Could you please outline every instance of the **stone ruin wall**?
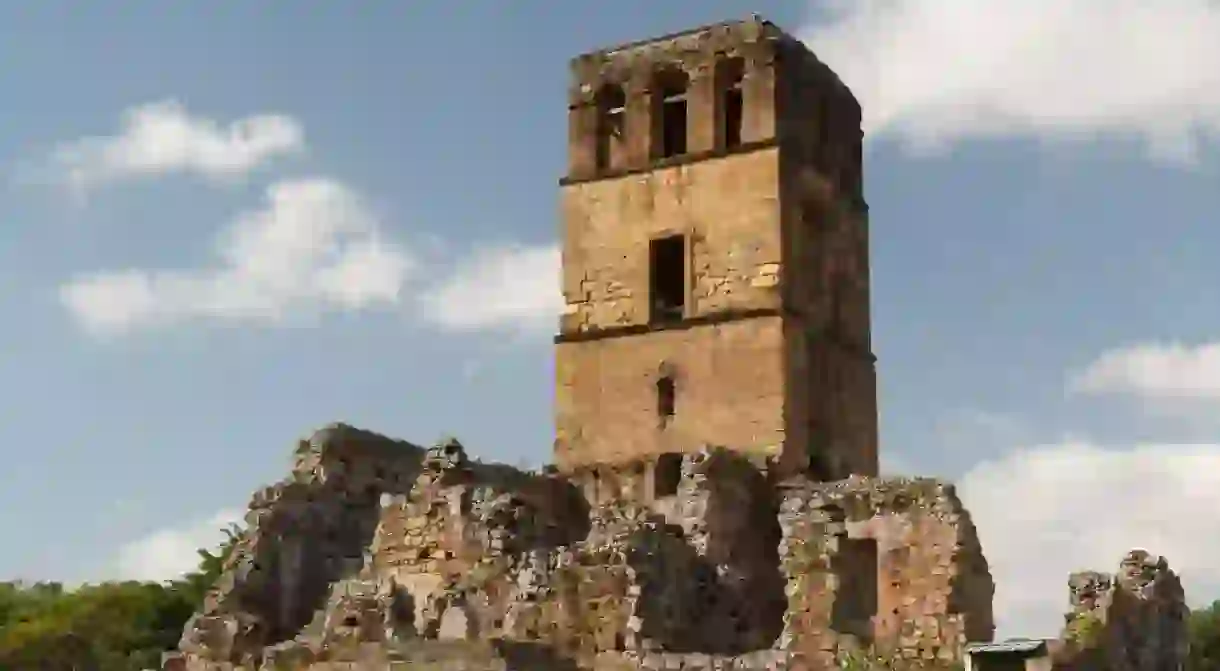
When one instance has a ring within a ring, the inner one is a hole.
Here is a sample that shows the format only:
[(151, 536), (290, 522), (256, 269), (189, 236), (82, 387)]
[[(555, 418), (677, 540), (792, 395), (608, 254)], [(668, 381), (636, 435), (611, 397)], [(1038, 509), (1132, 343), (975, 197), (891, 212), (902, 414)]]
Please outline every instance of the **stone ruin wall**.
[(798, 483), (785, 489), (780, 516), (783, 533), (781, 552), (789, 599), (782, 643), (788, 649), (830, 664), (836, 650), (873, 648), (884, 657), (913, 663), (958, 661), (965, 642), (991, 640), (994, 630), (991, 607), (994, 586), (971, 519), (951, 486), (933, 479), (854, 478), (833, 483)]
[(1188, 657), (1189, 649), (1188, 620), (1190, 613), (1181, 583), (1164, 558), (1141, 550), (1133, 550), (1122, 559), (1116, 574), (1093, 571), (1074, 573), (1069, 578), (1070, 610), (1065, 616), (1065, 626), (1059, 639), (1050, 645), (1054, 671), (1181, 671)]
[(201, 610), (188, 623), (179, 649), (188, 656), (201, 658), (238, 659), (260, 654), (264, 646), (295, 634), (313, 617), (316, 604), (323, 600), (332, 583), (358, 572), (378, 521), (378, 499), (383, 492), (408, 492), (417, 476), (424, 451), (419, 447), (342, 425), (335, 424), (298, 443), (290, 476), (253, 494), (244, 520), (247, 528), (238, 541), (219, 580), (207, 596)]
[(336, 424), (301, 442), (290, 478), (255, 495), (243, 534), (206, 606), (186, 626), (179, 652), (167, 657), (165, 668), (197, 671), (248, 669), (520, 668), (527, 669), (821, 669), (839, 653), (867, 646), (892, 651), (897, 658), (955, 660), (965, 639), (991, 638), (991, 581), (971, 523), (950, 486), (931, 480), (854, 479), (835, 483), (770, 482), (764, 468), (731, 451), (715, 449), (644, 463), (594, 467), (564, 477), (551, 469), (537, 474), (471, 460), (455, 441), (428, 450)]

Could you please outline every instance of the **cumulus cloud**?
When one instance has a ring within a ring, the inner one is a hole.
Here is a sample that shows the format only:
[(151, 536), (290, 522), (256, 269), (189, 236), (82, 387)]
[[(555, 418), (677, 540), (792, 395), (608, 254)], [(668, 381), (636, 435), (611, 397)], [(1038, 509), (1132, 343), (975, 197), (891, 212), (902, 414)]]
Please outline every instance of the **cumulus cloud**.
[(1220, 507), (1220, 445), (1146, 445), (1123, 450), (1105, 448), (1079, 441), (1019, 450), (971, 469), (959, 482), (959, 492), (973, 516), (997, 584), (995, 607), (1000, 636), (1055, 636), (1068, 603), (1066, 582), (1069, 572), (1084, 570), (1114, 571), (1125, 552), (1139, 547), (1164, 556), (1181, 578), (1194, 607), (1216, 598), (1220, 585), (1220, 519), (1210, 513)]
[(118, 580), (156, 581), (173, 580), (197, 568), (199, 564), (198, 549), (217, 549), (225, 539), (223, 530), (242, 519), (242, 513), (235, 510), (224, 510), (210, 516), (176, 527), (161, 529), (121, 546), (117, 553), (114, 568)]
[(1174, 343), (1157, 344), (1153, 343), (1118, 348), (1107, 351), (1069, 378), (1068, 385), (1070, 391), (1095, 394), (1122, 394), (1163, 401), (1220, 400), (1220, 343), (1208, 343), (1193, 345)]
[(504, 329), (532, 331), (555, 329), (562, 307), (562, 297), (559, 290), (560, 272), (560, 251), (555, 244), (534, 246), (510, 245), (488, 248), (475, 252), (468, 260), (458, 263), (452, 273), (420, 298), (424, 314), (441, 327), (457, 331)]
[(559, 250), (554, 244), (530, 245), (510, 244), (484, 248), (447, 263), (429, 279), (418, 278), (419, 261), (413, 249), (386, 236), (383, 224), (355, 190), (327, 178), (277, 182), (267, 189), (262, 207), (236, 216), (216, 240), (212, 263), (196, 269), (115, 269), (78, 276), (60, 286), (60, 300), (84, 329), (97, 336), (116, 336), (142, 329), (170, 326), (197, 320), (275, 324), (296, 316), (328, 311), (392, 308), (414, 309), (425, 324), (453, 332), (506, 331), (531, 334), (555, 328), (562, 301), (559, 292)]
[(295, 119), (281, 114), (263, 114), (250, 116), (225, 123), (192, 114), (179, 101), (167, 100), (134, 107), (123, 113), (119, 131), (114, 135), (89, 137), (64, 144), (53, 150), (48, 168), (56, 179), (65, 181), (76, 189), (83, 189), (107, 182), (148, 177), (170, 173), (190, 173), (212, 181), (224, 182), (240, 178), (274, 159), (302, 151), (305, 145), (303, 129)]
[(1215, 140), (1220, 133), (1220, 40), (1220, 5), (1210, 0), (1165, 0), (1153, 3), (1136, 0), (989, 0), (828, 0), (817, 7), (826, 10), (800, 35), (823, 60), (838, 72), (863, 103), (866, 132), (900, 138), (913, 148), (926, 151), (962, 139), (1017, 135), (1056, 137), (1104, 134), (1141, 138), (1155, 158), (1174, 161), (1192, 160), (1201, 139)]
[(322, 178), (277, 182), (267, 189), (263, 207), (237, 216), (216, 242), (214, 264), (205, 268), (158, 270), (128, 269), (109, 271), (79, 277), (61, 286), (61, 301), (88, 331), (102, 335), (120, 334), (140, 327), (161, 326), (192, 319), (275, 322), (297, 313), (313, 310), (357, 310), (398, 303), (402, 285), (415, 264), (409, 252), (383, 238), (380, 221), (357, 193), (340, 183)]

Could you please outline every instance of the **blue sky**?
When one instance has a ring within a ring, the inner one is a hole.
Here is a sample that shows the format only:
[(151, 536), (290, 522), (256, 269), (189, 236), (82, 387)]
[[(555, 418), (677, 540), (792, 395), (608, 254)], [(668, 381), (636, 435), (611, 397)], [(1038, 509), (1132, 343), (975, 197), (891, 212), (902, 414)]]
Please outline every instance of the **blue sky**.
[(331, 3), (127, 3), (121, 13), (92, 4), (49, 1), (0, 7), (0, 303), (8, 322), (0, 337), (0, 518), (0, 577), (73, 580), (172, 576), (259, 485), (282, 477), (294, 439), (334, 419), (423, 443), (452, 432), (481, 456), (512, 462), (542, 463), (550, 450), (558, 179), (565, 163), (567, 58), (592, 48), (758, 12), (799, 35), (855, 89), (867, 116), (866, 189), (872, 212), (875, 332), (881, 384), (882, 448), (888, 469), (954, 477), (974, 515), (998, 581), (997, 608), (1007, 633), (1047, 633), (1066, 604), (1066, 573), (1079, 568), (1113, 569), (1124, 551), (1141, 544), (1168, 557), (1196, 602), (1220, 597), (1220, 461), (1220, 308), (1220, 268), (1216, 268), (1220, 111), (1220, 9), (1205, 0), (1100, 0), (967, 3), (948, 0), (654, 3), (367, 3), (359, 10)]

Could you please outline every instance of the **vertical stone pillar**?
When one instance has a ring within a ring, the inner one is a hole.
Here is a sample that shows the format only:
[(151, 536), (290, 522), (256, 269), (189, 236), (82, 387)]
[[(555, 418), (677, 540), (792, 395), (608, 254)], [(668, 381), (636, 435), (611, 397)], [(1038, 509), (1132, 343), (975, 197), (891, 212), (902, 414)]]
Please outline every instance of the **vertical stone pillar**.
[(568, 174), (575, 179), (591, 175), (595, 168), (595, 137), (597, 122), (597, 109), (590, 95), (588, 100), (575, 99), (569, 104), (568, 123), (569, 132), (568, 141)]
[(774, 55), (766, 50), (763, 45), (759, 45), (745, 55), (745, 70), (742, 85), (744, 105), (742, 140), (746, 143), (763, 141), (776, 137), (776, 117), (777, 75), (774, 65)]
[(688, 69), (689, 85), (687, 93), (688, 134), (687, 153), (696, 153), (712, 151), (715, 147), (717, 122), (720, 114), (718, 88), (714, 61), (707, 61)]
[(777, 645), (782, 651), (792, 653), (807, 660), (818, 668), (833, 668), (837, 649), (837, 636), (831, 628), (833, 606), (839, 581), (833, 572), (833, 562), (841, 539), (846, 538), (846, 526), (843, 511), (833, 506), (819, 507), (820, 501), (807, 490), (789, 489), (784, 492), (780, 510), (781, 533), (780, 558), (783, 573), (786, 579), (787, 609), (784, 618), (784, 628)]
[(651, 71), (643, 70), (635, 73), (624, 85), (624, 92), (626, 99), (625, 121), (626, 147), (625, 167), (630, 169), (642, 168), (651, 162), (651, 149), (656, 126), (654, 119), (657, 115), (655, 110), (652, 75)]

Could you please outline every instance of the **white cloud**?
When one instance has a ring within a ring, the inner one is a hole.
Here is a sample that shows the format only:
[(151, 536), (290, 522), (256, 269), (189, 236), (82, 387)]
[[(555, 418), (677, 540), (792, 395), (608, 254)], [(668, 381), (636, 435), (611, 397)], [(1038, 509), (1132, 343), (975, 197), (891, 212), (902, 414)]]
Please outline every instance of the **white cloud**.
[(198, 318), (245, 321), (277, 322), (293, 314), (328, 308), (354, 310), (397, 304), (403, 284), (415, 262), (406, 250), (383, 239), (380, 223), (358, 194), (341, 184), (323, 178), (279, 182), (268, 188), (263, 208), (239, 215), (216, 242), (216, 259), (212, 267), (190, 270), (115, 270), (77, 278), (61, 287), (61, 300), (86, 329), (98, 335), (119, 334), (141, 327), (160, 326)]
[(863, 103), (866, 132), (897, 135), (915, 149), (928, 149), (956, 140), (1014, 134), (1065, 137), (1103, 133), (1142, 138), (1155, 158), (1178, 161), (1192, 159), (1199, 138), (1220, 136), (1220, 27), (1220, 5), (1210, 0), (1072, 0), (825, 0), (826, 16), (800, 35), (821, 59), (838, 72)]
[(52, 153), (50, 166), (56, 177), (81, 190), (101, 183), (173, 173), (192, 173), (213, 181), (227, 181), (240, 178), (275, 158), (303, 151), (305, 145), (303, 129), (294, 118), (276, 114), (260, 114), (224, 123), (193, 115), (179, 102), (169, 100), (133, 107), (123, 114), (120, 131), (115, 135), (83, 138), (57, 147)]
[(117, 580), (159, 581), (176, 579), (198, 567), (200, 558), (197, 551), (201, 549), (215, 550), (225, 539), (223, 530), (242, 519), (244, 513), (234, 510), (224, 510), (213, 515), (178, 527), (162, 529), (121, 546), (117, 554), (114, 567)]
[(527, 246), (509, 245), (484, 249), (473, 254), (470, 259), (457, 265), (451, 274), (420, 298), (425, 315), (441, 327), (457, 331), (504, 329), (532, 331), (556, 329), (563, 304), (560, 292), (560, 252), (556, 245)]
[(1070, 572), (1082, 570), (1115, 571), (1122, 556), (1131, 549), (1143, 548), (1166, 557), (1172, 569), (1180, 575), (1193, 607), (1220, 597), (1220, 518), (1211, 513), (1220, 507), (1220, 445), (1147, 445), (1127, 450), (1104, 449), (1081, 441), (1015, 451), (998, 460), (973, 467), (959, 482), (959, 492), (975, 520), (997, 587), (995, 606), (1000, 636), (1056, 634), (1068, 605), (1067, 579)]
[(1069, 391), (1097, 394), (1126, 394), (1159, 401), (1220, 400), (1220, 343), (1207, 343), (1198, 345), (1168, 344), (1143, 344), (1109, 350), (1068, 379)]

